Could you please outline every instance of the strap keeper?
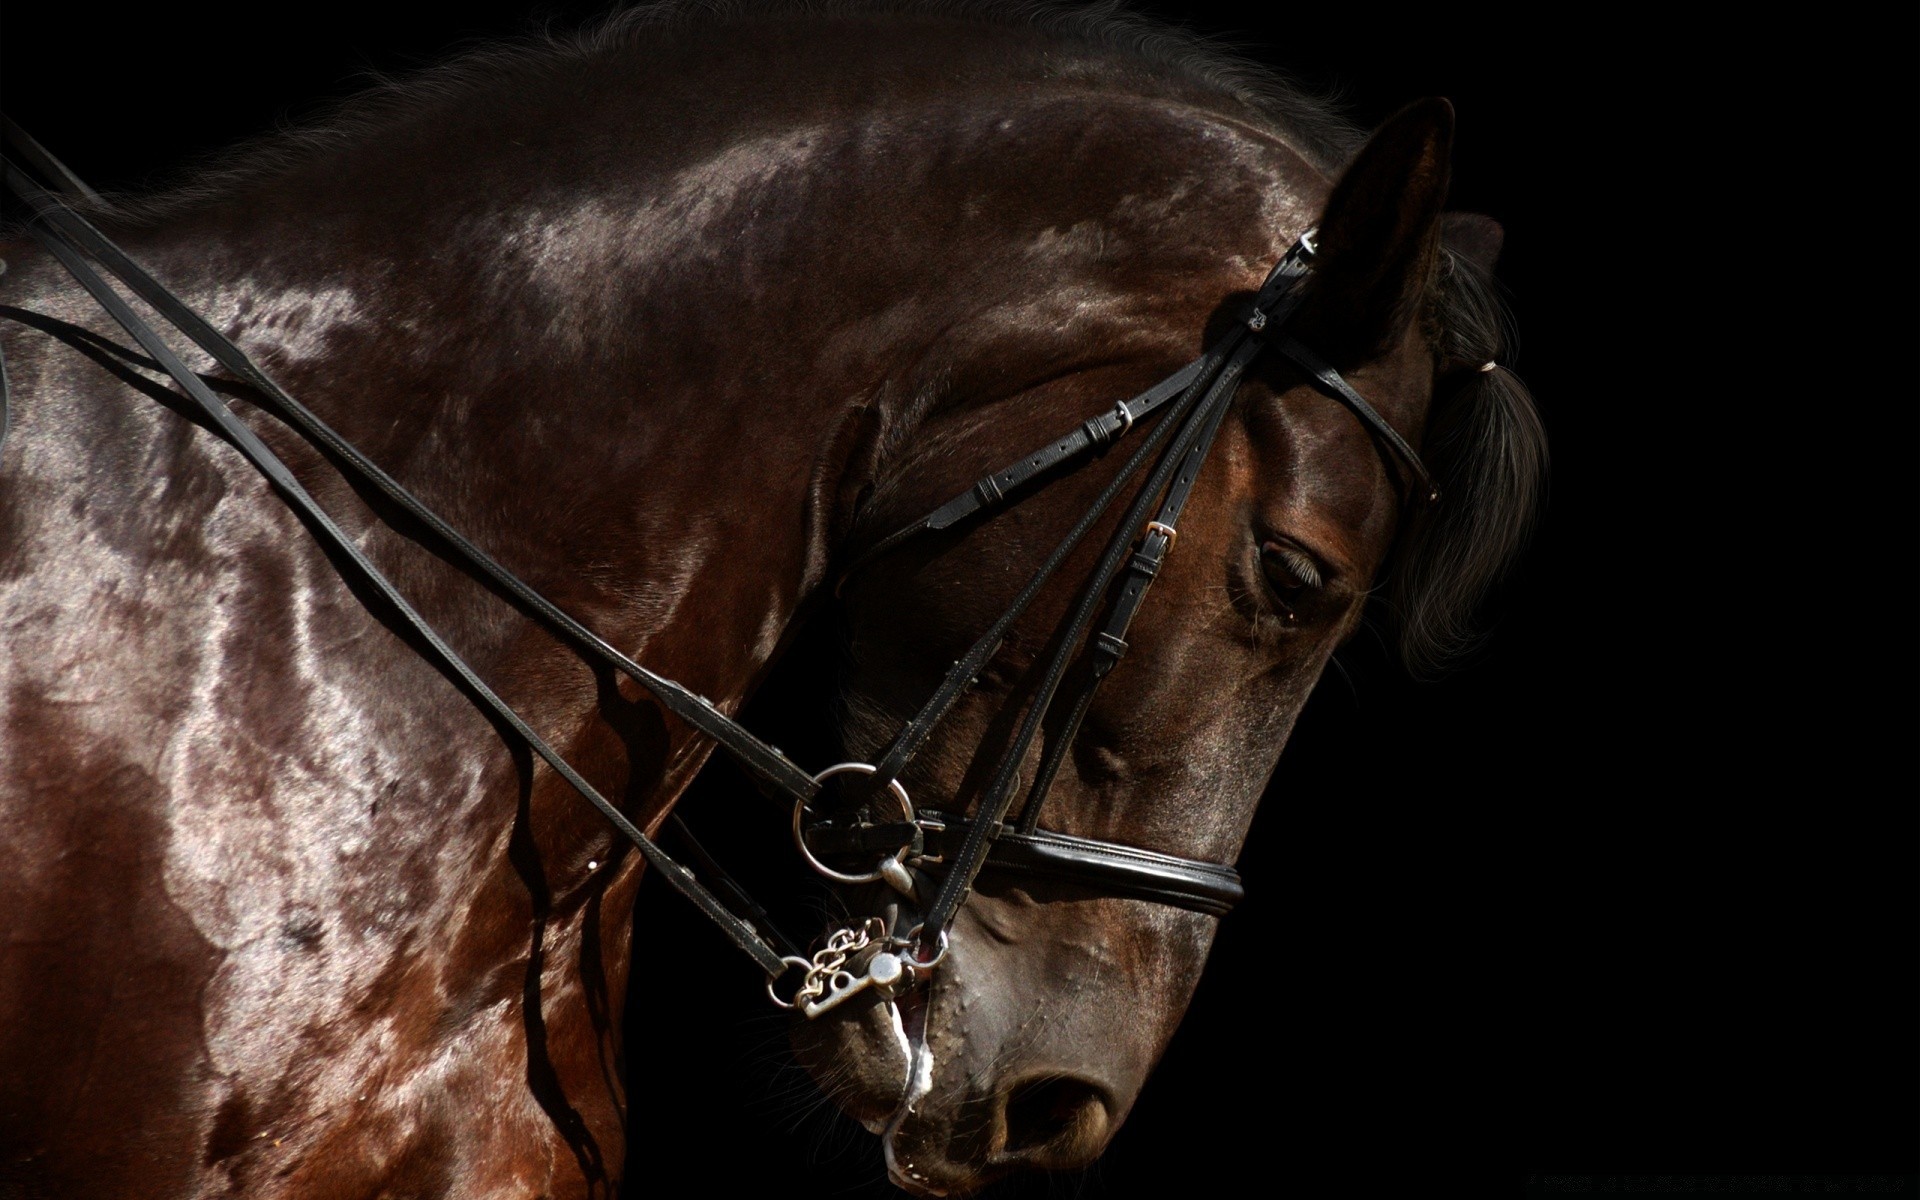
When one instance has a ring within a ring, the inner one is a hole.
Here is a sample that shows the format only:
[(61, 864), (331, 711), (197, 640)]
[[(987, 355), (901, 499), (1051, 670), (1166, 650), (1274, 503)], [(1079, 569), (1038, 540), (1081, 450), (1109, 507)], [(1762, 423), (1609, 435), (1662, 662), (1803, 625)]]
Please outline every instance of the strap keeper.
[(1109, 660), (1109, 665), (1124, 656), (1130, 645), (1122, 638), (1105, 630), (1095, 633), (1095, 642), (1096, 652), (1105, 656)]
[[(1096, 416), (1083, 423), (1083, 427), (1091, 442), (1097, 446), (1104, 446), (1116, 441), (1130, 431), (1135, 419), (1126, 402), (1119, 402), (1111, 413)], [(1111, 428), (1111, 422), (1118, 422), (1118, 428)]]
[(1158, 554), (1149, 554), (1144, 547), (1133, 554), (1129, 562), (1129, 569), (1149, 579), (1155, 578), (1162, 563), (1162, 557)]
[(999, 502), (1002, 498), (1004, 493), (994, 476), (990, 474), (977, 481), (974, 489), (984, 505), (990, 506)]

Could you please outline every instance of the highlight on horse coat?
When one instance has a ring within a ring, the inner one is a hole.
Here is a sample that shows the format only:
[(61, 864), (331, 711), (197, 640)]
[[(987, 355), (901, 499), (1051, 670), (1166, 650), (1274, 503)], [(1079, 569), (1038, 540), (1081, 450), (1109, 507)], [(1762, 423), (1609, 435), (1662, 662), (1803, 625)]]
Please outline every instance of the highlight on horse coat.
[[(12, 429), (0, 457), (0, 837), (22, 870), (5, 881), (0, 977), (12, 981), (0, 1030), (2, 1176), (34, 1190), (102, 1195), (607, 1195), (623, 1178), (629, 1128), (618, 1017), (626, 989), (670, 986), (626, 935), (648, 866), (720, 926), (794, 1015), (793, 1051), (835, 1103), (877, 1135), (889, 1178), (915, 1195), (964, 1195), (1007, 1173), (1090, 1164), (1118, 1131), (1177, 1024), (1240, 881), (1232, 865), (1293, 722), (1336, 648), (1370, 617), (1394, 629), (1409, 667), (1431, 671), (1473, 642), (1472, 610), (1522, 547), (1545, 483), (1545, 444), (1493, 284), (1499, 226), (1445, 209), (1455, 114), (1444, 100), (1417, 100), (1368, 135), (1259, 69), (1123, 10), (974, 3), (659, 5), (384, 84), (304, 131), (275, 135), (154, 196), (95, 198), (13, 130), (0, 306)], [(728, 824), (780, 839), (836, 887), (833, 921), (792, 938), (696, 848), (689, 872), (653, 840), (716, 747), (778, 800)], [(806, 617), (825, 610), (842, 630), (838, 676), (819, 685), (845, 761), (797, 762), (735, 719)]]

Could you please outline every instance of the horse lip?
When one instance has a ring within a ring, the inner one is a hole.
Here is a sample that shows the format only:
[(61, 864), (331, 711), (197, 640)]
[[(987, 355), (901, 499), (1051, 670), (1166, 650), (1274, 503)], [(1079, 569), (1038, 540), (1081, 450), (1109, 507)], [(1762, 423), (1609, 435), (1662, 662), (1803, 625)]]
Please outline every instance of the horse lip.
[(948, 1195), (947, 1190), (918, 1175), (911, 1163), (903, 1163), (895, 1156), (895, 1136), (918, 1102), (932, 1089), (932, 1057), (926, 1041), (926, 1019), (931, 1006), (926, 991), (913, 990), (887, 1002), (892, 1026), (906, 1053), (906, 1071), (899, 1103), (881, 1134), (883, 1154), (889, 1178), (896, 1186), (912, 1195), (938, 1197)]
[(888, 1167), (889, 1183), (911, 1195), (923, 1197), (945, 1197), (949, 1194), (945, 1189), (939, 1188), (931, 1184), (903, 1174), (889, 1158)]

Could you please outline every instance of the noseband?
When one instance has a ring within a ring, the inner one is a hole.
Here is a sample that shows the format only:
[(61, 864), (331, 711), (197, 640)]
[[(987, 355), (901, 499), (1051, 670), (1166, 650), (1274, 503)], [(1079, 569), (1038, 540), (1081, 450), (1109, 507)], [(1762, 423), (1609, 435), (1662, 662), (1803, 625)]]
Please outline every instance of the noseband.
[[(1100, 684), (1126, 654), (1128, 629), (1175, 541), (1183, 508), (1247, 369), (1269, 348), (1290, 359), (1368, 428), (1389, 468), (1405, 466), (1414, 496), (1435, 504), (1439, 496), (1414, 450), (1335, 369), (1282, 331), (1300, 302), (1315, 251), (1310, 230), (1280, 259), (1234, 328), (1175, 374), (970, 487), (923, 518), (880, 540), (846, 569), (849, 574), (905, 542), (996, 509), (1045, 475), (1092, 458), (1134, 435), (1139, 445), (1010, 604), (872, 763), (842, 763), (811, 774), (688, 689), (637, 664), (548, 601), (449, 525), (271, 379), (235, 344), (189, 309), (68, 204), (7, 162), (6, 186), (30, 211), (28, 231), (59, 260), (336, 553), (348, 561), (422, 639), (428, 650), (627, 838), (670, 885), (690, 899), (764, 970), (775, 1002), (814, 1017), (866, 989), (890, 996), (926, 978), (946, 956), (950, 926), (983, 871), (1063, 880), (1101, 893), (1223, 916), (1244, 894), (1238, 874), (1229, 866), (1038, 829), (1043, 804)], [(291, 424), (440, 536), (448, 546), (588, 655), (635, 681), (679, 719), (711, 738), (757, 780), (789, 801), (795, 846), (813, 868), (838, 883), (887, 882), (913, 904), (918, 920), (871, 920), (832, 933), (824, 948), (806, 957), (695, 842), (690, 853), (733, 904), (723, 902), (586, 781), (454, 652), (314, 500), (288, 469), (86, 260), (90, 257), (237, 378), (249, 384)], [(1041, 669), (1033, 698), (972, 816), (915, 809), (899, 777), (958, 699), (971, 688), (1012, 627), (1077, 546), (1142, 472), (1146, 472)], [(1017, 820), (1009, 821), (1023, 763), (1084, 645), (1087, 666), (1057, 734), (1049, 740)], [(71, 197), (91, 194), (64, 166), (8, 122), (7, 142), (40, 175)], [(828, 778), (851, 777), (834, 812), (808, 823)], [(789, 1000), (774, 988), (791, 970), (804, 973)], [(7, 410), (4, 363), (0, 363), (0, 440)]]

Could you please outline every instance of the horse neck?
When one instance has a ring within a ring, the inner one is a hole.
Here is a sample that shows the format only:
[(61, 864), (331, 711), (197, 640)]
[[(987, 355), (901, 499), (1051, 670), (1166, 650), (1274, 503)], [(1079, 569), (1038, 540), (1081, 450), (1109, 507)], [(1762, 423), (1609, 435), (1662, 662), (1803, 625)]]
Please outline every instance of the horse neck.
[[(609, 131), (608, 97), (589, 88), (574, 112), (512, 108), (434, 118), (456, 130), (400, 127), (351, 152), (321, 153), (192, 210), (136, 247), (327, 420), (502, 562), (639, 659), (726, 704), (745, 697), (803, 600), (822, 583), (862, 478), (922, 420), (938, 394), (980, 387), (1002, 394), (1075, 365), (1058, 330), (1102, 316), (1139, 327), (1138, 296), (1156, 294), (1113, 268), (1114, 236), (1163, 296), (1172, 277), (1198, 294), (1221, 295), (1222, 239), (1168, 233), (1149, 192), (1183, 193), (1240, 153), (1208, 117), (1140, 103), (1038, 94), (906, 122), (896, 114), (795, 112), (751, 130), (698, 128), (668, 150), (637, 130), (664, 127), (673, 94), (616, 97), (629, 108)], [(527, 646), (522, 623), (469, 617), (472, 605), (438, 605), (482, 668)], [(1244, 259), (1264, 264), (1279, 224), (1258, 205), (1231, 218), (1257, 244)], [(1089, 128), (1124, 146), (1129, 125), (1185, 169), (1140, 151), (1129, 164), (1090, 144)], [(1238, 126), (1234, 134), (1268, 155), (1274, 141)], [(985, 363), (1005, 379), (955, 379)], [(1163, 146), (1191, 134), (1191, 152)]]
[[(846, 507), (838, 486), (849, 462), (892, 411), (886, 371), (902, 347), (872, 345), (834, 362), (802, 352), (817, 335), (783, 326), (776, 297), (801, 293), (798, 279), (767, 280), (763, 290), (726, 287), (669, 259), (614, 265), (602, 201), (587, 195), (520, 212), (432, 214), (379, 233), (377, 250), (351, 210), (317, 221), (273, 220), (274, 206), (245, 201), (201, 215), (179, 229), (121, 233), (136, 254), (251, 353), (291, 392), (474, 542), (624, 651), (723, 704), (739, 701), (767, 663), (796, 609), (821, 581)], [(352, 531), (371, 530), (375, 559), (481, 669), (527, 669), (525, 623), (471, 601), (475, 583), (382, 529), (354, 491), (289, 436), (269, 438)]]

